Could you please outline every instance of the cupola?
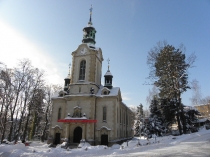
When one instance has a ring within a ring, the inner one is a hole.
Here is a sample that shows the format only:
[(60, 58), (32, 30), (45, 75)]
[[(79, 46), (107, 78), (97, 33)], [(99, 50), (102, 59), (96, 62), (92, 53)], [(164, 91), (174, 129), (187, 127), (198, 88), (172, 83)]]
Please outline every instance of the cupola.
[(112, 80), (113, 76), (109, 69), (109, 61), (110, 61), (108, 58), (107, 62), (108, 60), (108, 69), (105, 75), (104, 74), (104, 78), (105, 82), (104, 87), (106, 87), (110, 89), (112, 89)]
[(92, 7), (91, 5), (90, 12), (90, 17), (87, 27), (84, 27), (83, 30), (83, 38), (82, 43), (86, 43), (90, 45), (89, 46), (94, 48), (96, 42), (95, 41), (95, 37), (96, 31), (94, 27), (93, 28), (92, 17)]
[(64, 91), (66, 91), (67, 92), (69, 88), (70, 80), (71, 80), (70, 77), (70, 70), (71, 64), (69, 64), (69, 72), (67, 76), (64, 80)]

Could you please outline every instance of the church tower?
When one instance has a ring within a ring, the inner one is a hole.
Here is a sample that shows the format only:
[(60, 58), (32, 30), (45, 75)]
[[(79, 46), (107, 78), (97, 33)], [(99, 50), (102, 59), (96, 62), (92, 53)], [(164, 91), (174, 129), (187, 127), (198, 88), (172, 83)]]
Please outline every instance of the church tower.
[(97, 93), (101, 85), (101, 74), (103, 57), (102, 54), (102, 50), (99, 48), (95, 47), (95, 42), (96, 44), (95, 38), (96, 30), (93, 26), (92, 19), (92, 8), (91, 6), (90, 13), (90, 18), (87, 26), (83, 28), (83, 37), (82, 44), (80, 44), (76, 50), (72, 52), (72, 66), (71, 73), (70, 90), (70, 94), (90, 94), (90, 90), (90, 89), (94, 89), (94, 92), (91, 92), (93, 94)]

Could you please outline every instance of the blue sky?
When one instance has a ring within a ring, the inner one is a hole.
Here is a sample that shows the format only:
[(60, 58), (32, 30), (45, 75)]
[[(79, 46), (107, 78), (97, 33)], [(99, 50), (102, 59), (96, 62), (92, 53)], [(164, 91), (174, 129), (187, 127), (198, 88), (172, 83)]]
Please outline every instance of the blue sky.
[[(67, 77), (68, 69), (68, 64), (71, 63), (71, 52), (75, 50), (81, 42), (83, 34), (82, 29), (86, 26), (89, 19), (89, 10), (91, 3), (93, 7), (92, 22), (97, 31), (96, 36), (96, 46), (102, 49), (104, 59), (102, 73), (103, 75), (107, 70), (107, 59), (110, 58), (110, 70), (114, 76), (113, 81), (114, 86), (120, 87), (124, 102), (129, 106), (135, 106), (141, 103), (147, 108), (146, 102), (146, 98), (152, 86), (143, 84), (148, 81), (147, 78), (149, 74), (149, 68), (147, 64), (147, 55), (149, 50), (155, 46), (157, 42), (165, 40), (170, 44), (178, 48), (180, 44), (184, 44), (186, 48), (186, 54), (187, 56), (194, 52), (197, 57), (194, 68), (189, 70), (189, 81), (197, 79), (201, 87), (201, 91), (204, 97), (210, 95), (210, 76), (208, 71), (210, 67), (210, 0), (198, 0), (178, 0), (174, 1), (164, 0), (108, 0), (104, 1), (94, 0), (61, 0), (36, 0), (4, 1), (0, 0), (0, 61), (2, 61), (10, 67), (14, 67), (19, 59), (24, 58), (28, 58), (32, 61), (33, 65), (47, 71), (47, 78), (50, 82), (63, 84), (63, 78)], [(189, 90), (182, 97), (184, 104), (191, 105), (190, 98), (193, 92)]]

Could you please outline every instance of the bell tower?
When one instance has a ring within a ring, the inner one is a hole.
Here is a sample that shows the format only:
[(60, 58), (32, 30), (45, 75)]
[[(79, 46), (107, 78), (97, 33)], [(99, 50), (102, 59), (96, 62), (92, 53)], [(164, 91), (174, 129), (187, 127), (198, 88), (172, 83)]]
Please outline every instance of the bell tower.
[[(103, 57), (101, 48), (96, 47), (95, 44), (96, 43), (95, 38), (96, 30), (93, 26), (92, 19), (92, 7), (91, 5), (90, 12), (90, 18), (87, 26), (83, 28), (83, 37), (82, 44), (80, 44), (76, 50), (72, 52), (72, 65), (71, 69), (70, 90), (70, 94), (88, 94), (90, 93), (95, 94), (99, 89), (101, 85), (101, 74)], [(91, 93), (90, 91), (91, 88)]]
[(91, 44), (92, 47), (94, 47), (94, 46), (96, 42), (95, 41), (95, 37), (96, 31), (95, 29), (92, 25), (92, 6), (91, 4), (90, 13), (90, 17), (87, 27), (86, 26), (83, 30), (83, 38), (82, 43), (87, 43)]

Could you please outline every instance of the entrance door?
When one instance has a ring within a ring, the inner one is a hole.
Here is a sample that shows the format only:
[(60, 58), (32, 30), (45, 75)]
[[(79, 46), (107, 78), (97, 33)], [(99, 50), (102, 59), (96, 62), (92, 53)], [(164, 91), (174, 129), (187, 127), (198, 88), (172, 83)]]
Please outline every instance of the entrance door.
[(76, 143), (80, 143), (80, 141), (82, 138), (82, 128), (80, 127), (76, 127), (74, 130), (73, 142)]
[(108, 135), (101, 135), (101, 145), (108, 145)]
[(56, 133), (55, 135), (55, 139), (54, 144), (60, 144), (60, 133)]

